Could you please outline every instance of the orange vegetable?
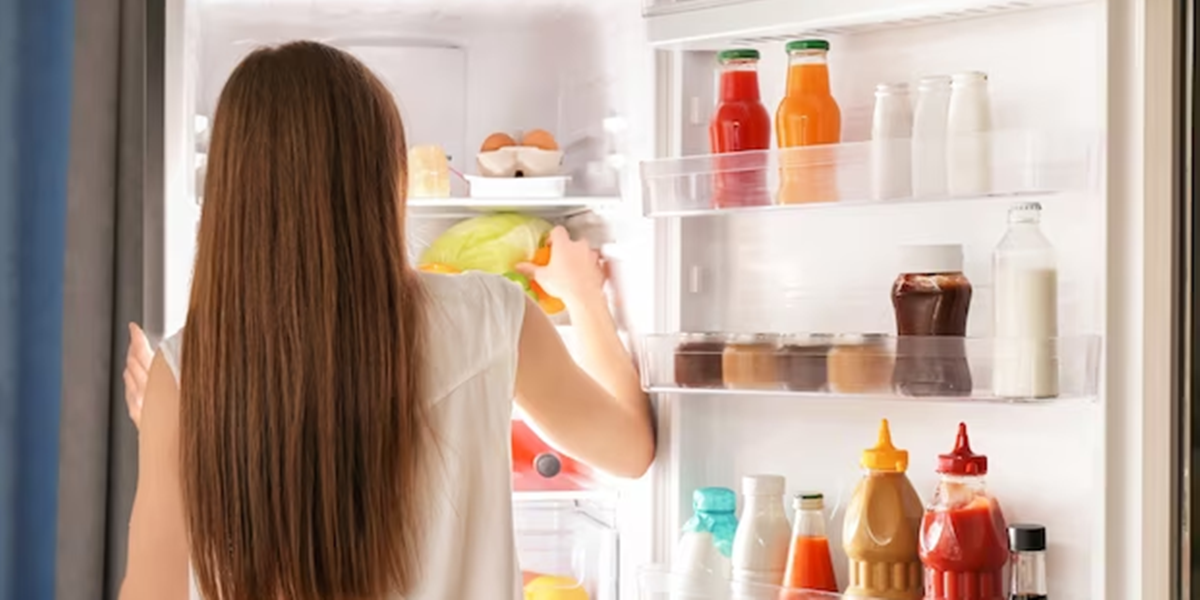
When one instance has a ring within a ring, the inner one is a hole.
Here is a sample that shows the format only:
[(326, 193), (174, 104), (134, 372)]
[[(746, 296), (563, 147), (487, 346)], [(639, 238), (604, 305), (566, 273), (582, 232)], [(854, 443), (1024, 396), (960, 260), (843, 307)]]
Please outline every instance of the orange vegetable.
[(549, 245), (545, 245), (537, 249), (531, 261), (534, 265), (541, 266), (545, 266), (549, 264), (551, 251)]
[[(535, 280), (531, 284), (531, 289), (534, 293), (537, 299), (539, 305), (547, 314), (552, 315), (556, 314), (565, 310), (565, 304), (559, 299), (549, 295), (544, 290)], [(531, 261), (534, 265), (541, 266), (549, 265), (551, 250), (549, 245), (544, 245), (536, 251)]]
[(538, 303), (542, 310), (549, 315), (554, 315), (566, 310), (565, 304), (560, 299), (552, 297), (547, 297), (543, 299), (540, 299)]
[(429, 273), (450, 274), (457, 274), (461, 273), (461, 270), (449, 265), (447, 265), (440, 263), (429, 263), (418, 266), (418, 270)]
[(566, 309), (565, 304), (559, 299), (549, 295), (536, 281), (531, 281), (529, 285), (537, 298), (538, 305), (549, 315), (554, 315)]

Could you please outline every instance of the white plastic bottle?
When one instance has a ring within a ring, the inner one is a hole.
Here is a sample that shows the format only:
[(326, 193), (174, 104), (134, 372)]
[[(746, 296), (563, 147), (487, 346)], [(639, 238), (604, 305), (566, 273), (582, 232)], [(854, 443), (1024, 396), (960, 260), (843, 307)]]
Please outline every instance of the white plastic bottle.
[(1047, 398), (1058, 395), (1057, 319), (1057, 271), (1054, 249), (1039, 227), (1041, 207), (1036, 201), (1015, 204), (1008, 212), (1008, 231), (995, 249), (993, 258), (994, 280), (994, 324), (993, 391), (999, 397), (1019, 399)]
[(777, 475), (743, 476), (742, 489), (744, 497), (743, 509), (734, 540), (732, 555), (733, 581), (739, 583), (781, 585), (785, 573), (790, 537), (790, 525), (784, 510), (783, 497), (785, 490), (785, 478)]
[(947, 127), (947, 147), (948, 191), (952, 196), (977, 196), (992, 192), (991, 169), (991, 114), (987, 75), (981, 72), (965, 72), (952, 75)]
[(693, 494), (694, 516), (685, 524), (673, 558), (672, 572), (678, 574), (704, 574), (723, 580), (730, 580), (732, 573), (731, 555), (733, 540), (737, 531), (736, 506), (736, 495), (734, 491), (723, 487), (698, 488)]
[(951, 80), (949, 76), (940, 75), (925, 77), (919, 80), (912, 129), (912, 192), (914, 197), (922, 198), (944, 196), (947, 191), (947, 156), (946, 151), (948, 114), (951, 90)]
[(873, 198), (879, 200), (911, 196), (911, 140), (913, 129), (911, 101), (907, 84), (901, 83), (890, 84), (884, 83), (876, 86), (872, 131), (871, 158), (872, 172), (871, 181)]

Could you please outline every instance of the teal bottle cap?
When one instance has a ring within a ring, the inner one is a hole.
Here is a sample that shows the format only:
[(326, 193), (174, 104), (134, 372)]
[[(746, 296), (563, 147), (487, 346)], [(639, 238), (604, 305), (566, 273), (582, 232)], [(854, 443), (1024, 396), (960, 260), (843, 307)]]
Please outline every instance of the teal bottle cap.
[(712, 512), (736, 512), (736, 495), (733, 490), (722, 487), (706, 487), (695, 490), (693, 494), (693, 507), (695, 511)]

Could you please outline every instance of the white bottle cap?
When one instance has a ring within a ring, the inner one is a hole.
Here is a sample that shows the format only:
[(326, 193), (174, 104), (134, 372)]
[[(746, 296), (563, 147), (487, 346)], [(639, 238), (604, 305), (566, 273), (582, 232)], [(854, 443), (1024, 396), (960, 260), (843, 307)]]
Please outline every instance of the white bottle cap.
[(782, 496), (785, 491), (785, 477), (777, 475), (752, 475), (748, 476), (744, 476), (742, 482), (742, 490), (744, 495), (749, 496), (767, 495), (774, 496)]
[(903, 245), (900, 250), (900, 272), (921, 274), (932, 273), (946, 273), (961, 272), (963, 268), (963, 252), (961, 244), (924, 244), (922, 245)]
[(986, 73), (979, 71), (966, 71), (953, 74), (951, 77), (952, 85), (957, 86), (985, 83), (989, 80)]
[(929, 76), (921, 77), (918, 82), (918, 90), (928, 90), (938, 88), (946, 88), (950, 86), (951, 82), (951, 77), (947, 75), (933, 75)]
[(904, 95), (909, 93), (909, 88), (907, 83), (879, 83), (876, 87), (875, 96), (893, 95)]

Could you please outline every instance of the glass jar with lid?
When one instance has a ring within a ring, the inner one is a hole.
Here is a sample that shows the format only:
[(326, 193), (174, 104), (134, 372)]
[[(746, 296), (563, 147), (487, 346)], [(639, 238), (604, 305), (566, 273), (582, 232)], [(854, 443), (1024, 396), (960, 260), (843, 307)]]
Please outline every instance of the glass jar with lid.
[(829, 352), (828, 361), (828, 384), (831, 392), (842, 394), (890, 393), (895, 359), (893, 347), (889, 344), (889, 337), (883, 334), (870, 333), (868, 334), (845, 334), (837, 336)]
[(715, 333), (688, 333), (679, 335), (679, 342), (674, 351), (674, 372), (676, 385), (683, 388), (720, 388), (724, 387), (723, 368), (723, 355), (726, 344), (726, 335)]
[(759, 390), (780, 389), (777, 365), (778, 336), (770, 334), (742, 334), (731, 337), (725, 346), (722, 363), (725, 387), (731, 389)]
[(796, 334), (781, 337), (778, 356), (778, 370), (782, 387), (790, 391), (811, 392), (821, 392), (827, 388), (827, 360), (834, 338), (832, 334)]

